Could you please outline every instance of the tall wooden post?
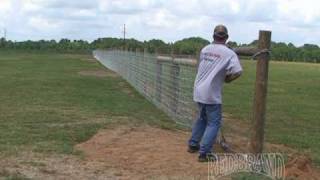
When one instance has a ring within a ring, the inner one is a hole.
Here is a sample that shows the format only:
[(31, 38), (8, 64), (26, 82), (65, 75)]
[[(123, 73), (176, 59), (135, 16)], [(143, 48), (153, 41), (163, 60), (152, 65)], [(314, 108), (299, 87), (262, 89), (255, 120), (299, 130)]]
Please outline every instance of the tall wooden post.
[[(268, 81), (268, 67), (269, 63), (270, 55), (269, 53), (260, 53), (258, 57), (256, 68), (256, 73), (255, 92), (253, 110), (253, 126), (251, 134), (250, 149), (252, 153), (262, 153), (263, 150), (264, 134), (265, 119), (267, 91)], [(259, 31), (259, 38), (258, 47), (259, 51), (270, 49), (271, 39), (271, 31)]]
[[(196, 58), (196, 62), (197, 61), (195, 66), (196, 66), (195, 76), (196, 75), (197, 75), (198, 69), (200, 62), (201, 49), (198, 49), (196, 53), (195, 60)], [(196, 104), (197, 103), (194, 103), (193, 114), (193, 120), (197, 120), (196, 119), (198, 116), (199, 110)], [(193, 77), (195, 78), (197, 77)]]
[[(156, 60), (156, 92), (155, 90), (156, 95), (156, 99), (157, 103), (161, 104), (162, 92), (162, 62), (157, 59)], [(156, 56), (157, 58), (157, 54), (156, 52)]]
[(173, 113), (176, 113), (178, 109), (179, 97), (179, 82), (180, 68), (179, 64), (174, 62), (175, 57), (172, 51), (171, 56), (173, 61), (172, 61), (170, 69), (171, 83), (172, 95), (171, 99), (170, 108)]
[(155, 92), (156, 102), (160, 104), (161, 104), (162, 92), (162, 62), (158, 59), (157, 59), (159, 52), (158, 54), (158, 49), (155, 50), (156, 67), (156, 87)]
[(144, 48), (143, 55), (143, 60), (142, 65), (143, 63), (143, 70), (142, 68), (143, 73), (142, 78), (143, 76), (143, 90), (144, 94), (147, 94), (148, 96), (147, 91), (147, 85), (148, 69), (148, 65), (147, 67), (148, 61), (147, 63), (148, 59), (146, 56), (147, 56), (147, 48)]
[(140, 85), (141, 81), (141, 68), (140, 55), (139, 57), (140, 52), (139, 48), (136, 48), (135, 51), (135, 59), (134, 63), (135, 75), (135, 85), (137, 89), (141, 87)]

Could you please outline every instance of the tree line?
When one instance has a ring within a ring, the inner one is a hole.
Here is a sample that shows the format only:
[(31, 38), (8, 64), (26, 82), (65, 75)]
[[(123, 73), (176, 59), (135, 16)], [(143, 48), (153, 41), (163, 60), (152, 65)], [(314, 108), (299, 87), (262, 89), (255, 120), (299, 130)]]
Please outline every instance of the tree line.
[[(197, 55), (202, 47), (210, 43), (208, 40), (198, 37), (193, 37), (180, 40), (173, 43), (167, 43), (158, 39), (154, 39), (147, 41), (141, 41), (134, 39), (128, 39), (124, 40), (119, 38), (99, 38), (91, 42), (83, 40), (77, 40), (61, 39), (60, 41), (52, 40), (27, 41), (17, 42), (0, 38), (0, 49), (5, 50), (44, 51), (52, 51), (73, 53), (71, 52), (80, 53), (78, 52), (89, 53), (95, 49), (124, 49), (133, 51), (137, 49), (141, 51), (145, 49), (150, 53), (170, 54), (171, 53), (185, 55)], [(291, 43), (275, 42), (271, 42), (272, 60), (285, 61), (292, 61), (315, 62), (320, 63), (320, 49), (318, 45), (312, 44), (306, 44), (298, 47)], [(230, 40), (227, 44), (232, 48), (246, 46), (256, 46), (258, 41), (255, 40), (248, 44), (239, 44)]]

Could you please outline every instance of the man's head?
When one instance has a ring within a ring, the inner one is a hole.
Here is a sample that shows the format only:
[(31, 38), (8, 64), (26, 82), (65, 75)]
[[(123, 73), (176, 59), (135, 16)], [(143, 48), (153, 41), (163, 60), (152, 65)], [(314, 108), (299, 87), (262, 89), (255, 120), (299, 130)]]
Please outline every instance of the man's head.
[(221, 43), (225, 43), (229, 36), (228, 37), (228, 32), (227, 28), (223, 25), (217, 25), (214, 29), (213, 38), (215, 42)]

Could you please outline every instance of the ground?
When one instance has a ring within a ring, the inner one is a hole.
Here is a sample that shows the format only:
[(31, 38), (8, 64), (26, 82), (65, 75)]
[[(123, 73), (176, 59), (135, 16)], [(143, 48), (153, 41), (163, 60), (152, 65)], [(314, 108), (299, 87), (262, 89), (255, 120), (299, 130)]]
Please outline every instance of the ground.
[[(0, 52), (0, 102), (0, 179), (207, 179), (207, 164), (197, 163), (197, 154), (190, 154), (186, 152), (186, 144), (191, 131), (175, 125), (170, 118), (150, 104), (141, 96), (118, 75), (103, 67), (89, 55), (73, 54), (10, 52)], [(319, 139), (318, 112), (314, 110), (319, 106), (317, 86), (319, 66), (307, 64), (289, 64), (287, 69), (279, 63), (272, 63), (271, 84), (269, 100), (269, 113), (267, 125), (267, 142), (265, 147), (267, 152), (282, 152), (287, 155), (287, 176), (293, 179), (316, 179), (320, 176), (317, 167), (319, 160)], [(240, 152), (247, 151), (249, 122), (244, 120), (249, 111), (248, 99), (250, 90), (243, 88), (252, 85), (252, 79), (244, 75), (240, 81), (232, 86), (226, 87), (225, 95), (227, 103), (224, 108), (225, 130), (226, 137), (232, 148)], [(246, 174), (239, 174), (228, 179), (261, 179), (261, 176), (250, 176)], [(249, 74), (254, 72), (253, 63), (248, 61), (244, 65)], [(285, 76), (279, 82), (275, 79), (281, 76)], [(234, 88), (240, 95), (232, 92)], [(299, 94), (302, 90), (303, 95)]]
[[(191, 154), (186, 151), (186, 141), (190, 135), (189, 132), (173, 130), (163, 129), (146, 125), (141, 126), (129, 125), (124, 126), (116, 126), (101, 130), (87, 141), (76, 145), (75, 148), (83, 153), (82, 156), (52, 154), (48, 155), (34, 152), (23, 152), (8, 158), (3, 157), (0, 161), (1, 174), (13, 174), (35, 179), (124, 179), (207, 179), (208, 173), (208, 168), (207, 163), (201, 163), (197, 162), (197, 154)], [(285, 152), (289, 153), (289, 159), (286, 168), (287, 179), (317, 179), (320, 175), (319, 171), (311, 167), (311, 160), (292, 149), (283, 145), (267, 144), (265, 148), (278, 152)], [(239, 145), (247, 143), (244, 139), (233, 137), (226, 137), (233, 140), (228, 143), (236, 150), (241, 151), (245, 149), (239, 149)], [(224, 177), (224, 179), (237, 179), (233, 176)], [(260, 179), (263, 177), (257, 176), (255, 177)]]

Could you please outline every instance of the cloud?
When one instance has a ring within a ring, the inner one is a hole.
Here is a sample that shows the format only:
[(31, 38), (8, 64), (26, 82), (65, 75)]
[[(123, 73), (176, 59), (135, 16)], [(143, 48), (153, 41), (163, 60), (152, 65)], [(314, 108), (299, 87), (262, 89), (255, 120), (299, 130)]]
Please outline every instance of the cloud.
[(8, 15), (13, 8), (12, 7), (12, 2), (11, 4), (10, 0), (0, 0), (0, 26), (4, 26), (4, 21), (7, 19)]
[[(218, 0), (173, 0), (169, 1), (165, 0), (53, 0), (0, 0), (0, 28), (6, 27), (8, 30), (8, 37), (17, 40), (52, 38), (56, 39), (65, 38), (85, 39), (90, 40), (103, 36), (114, 36), (118, 37), (122, 36), (121, 28), (125, 23), (127, 26), (128, 37), (137, 38), (143, 40), (155, 38), (159, 38), (169, 41), (173, 41), (190, 36), (201, 36), (210, 40), (212, 35), (213, 26), (221, 23), (226, 24), (229, 28), (231, 39), (242, 42), (249, 42), (257, 38), (258, 29), (269, 29), (273, 31), (273, 36), (274, 40), (290, 42), (301, 44), (306, 40), (320, 44), (320, 38), (317, 30), (320, 26), (320, 12), (318, 9), (320, 2), (312, 0), (305, 0), (302, 2), (299, 0), (230, 0), (226, 1)], [(304, 38), (302, 37), (314, 37), (312, 38)]]
[(278, 3), (279, 12), (279, 16), (278, 17), (280, 22), (285, 24), (289, 26), (293, 26), (299, 28), (301, 28), (320, 27), (320, 13), (319, 9), (320, 3), (319, 1), (305, 0), (303, 2), (295, 0), (283, 0)]
[(46, 9), (95, 9), (97, 6), (98, 1), (96, 0), (83, 0), (79, 1), (71, 0), (26, 0), (25, 2), (29, 4), (33, 4), (38, 5)]
[(267, 0), (269, 1), (261, 0), (257, 0), (255, 1), (251, 1), (251, 2), (246, 4), (246, 6), (243, 6), (244, 12), (244, 19), (245, 21), (258, 22), (264, 22), (266, 23), (271, 22), (275, 19), (277, 18), (278, 11), (277, 6), (277, 2), (274, 0)]
[(134, 0), (136, 1), (130, 0), (117, 0), (113, 1), (109, 0), (103, 1), (105, 0), (101, 0), (100, 2), (99, 0), (99, 9), (103, 12), (109, 13), (112, 14), (125, 14), (129, 15), (134, 14), (141, 13), (145, 11), (149, 11), (153, 9), (154, 8), (159, 8), (163, 4), (161, 0), (160, 1), (152, 0)]

